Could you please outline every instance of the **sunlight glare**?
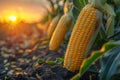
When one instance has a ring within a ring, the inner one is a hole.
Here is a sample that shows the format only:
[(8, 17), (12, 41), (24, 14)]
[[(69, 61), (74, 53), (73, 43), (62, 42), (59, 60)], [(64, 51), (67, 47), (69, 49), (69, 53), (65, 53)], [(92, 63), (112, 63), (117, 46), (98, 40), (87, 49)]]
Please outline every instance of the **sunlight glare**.
[(17, 18), (16, 16), (12, 15), (13, 16), (9, 16), (9, 20), (13, 22), (16, 22)]

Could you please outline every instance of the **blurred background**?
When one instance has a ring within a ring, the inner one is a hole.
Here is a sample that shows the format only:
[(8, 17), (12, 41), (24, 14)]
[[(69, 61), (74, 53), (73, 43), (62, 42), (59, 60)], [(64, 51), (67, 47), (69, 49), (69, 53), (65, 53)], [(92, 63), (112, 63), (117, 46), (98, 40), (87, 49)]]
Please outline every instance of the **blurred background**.
[[(61, 0), (0, 0), (0, 80), (5, 80), (6, 75), (23, 74), (23, 72), (28, 73), (30, 73), (33, 65), (36, 61), (41, 55), (43, 56), (47, 53), (48, 49), (48, 47), (44, 44), (48, 44), (48, 39), (46, 35), (47, 27), (48, 29), (49, 24), (54, 16), (56, 15), (58, 4), (61, 4)], [(6, 80), (12, 80), (12, 78), (6, 78)], [(28, 68), (29, 66), (29, 70), (27, 70)], [(28, 64), (31, 63), (33, 64)], [(25, 67), (26, 65), (26, 69)], [(24, 70), (23, 68), (24, 66)]]
[[(54, 14), (56, 13), (52, 12), (51, 3), (55, 2), (55, 0), (1, 0), (0, 3), (1, 7), (0, 8), (1, 13), (0, 11), (0, 40), (4, 40), (2, 42), (7, 41), (10, 42), (7, 44), (12, 45), (16, 45), (15, 42), (21, 42), (27, 44), (28, 44), (26, 47), (30, 45), (29, 44), (29, 43), (28, 39), (33, 42), (35, 42), (31, 40), (35, 39), (35, 40), (39, 39), (41, 36), (45, 35), (44, 33), (46, 32), (47, 28), (49, 25), (50, 20), (53, 19), (50, 17), (54, 16)], [(26, 41), (27, 43), (24, 42)], [(2, 44), (1, 41), (0, 42)], [(6, 43), (8, 42), (4, 42)]]

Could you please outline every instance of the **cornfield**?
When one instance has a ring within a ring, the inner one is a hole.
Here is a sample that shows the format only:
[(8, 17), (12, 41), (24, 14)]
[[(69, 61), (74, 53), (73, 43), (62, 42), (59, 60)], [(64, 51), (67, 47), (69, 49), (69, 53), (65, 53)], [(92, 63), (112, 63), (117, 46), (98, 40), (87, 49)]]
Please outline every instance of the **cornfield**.
[(120, 0), (46, 0), (24, 1), (26, 0), (18, 1), (14, 0), (10, 1), (1, 1), (1, 6), (0, 11), (1, 9), (0, 24), (0, 80), (120, 80)]

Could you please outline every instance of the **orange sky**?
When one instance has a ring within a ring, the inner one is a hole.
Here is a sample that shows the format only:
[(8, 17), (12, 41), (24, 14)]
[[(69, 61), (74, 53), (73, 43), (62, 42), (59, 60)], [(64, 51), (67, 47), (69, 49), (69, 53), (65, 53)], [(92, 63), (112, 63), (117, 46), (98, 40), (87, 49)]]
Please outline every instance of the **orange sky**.
[(40, 20), (40, 19), (43, 15), (45, 12), (43, 8), (40, 7), (45, 4), (46, 4), (46, 1), (44, 0), (0, 0), (0, 21), (7, 20), (7, 19), (10, 15), (14, 15), (18, 17), (17, 18), (20, 20), (23, 20), (27, 22), (34, 22)]

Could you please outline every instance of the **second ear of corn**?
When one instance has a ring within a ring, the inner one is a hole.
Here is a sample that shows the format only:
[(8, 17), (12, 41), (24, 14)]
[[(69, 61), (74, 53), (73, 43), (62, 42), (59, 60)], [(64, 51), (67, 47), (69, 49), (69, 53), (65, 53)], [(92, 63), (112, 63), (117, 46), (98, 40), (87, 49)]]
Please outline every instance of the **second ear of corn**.
[(60, 20), (52, 36), (50, 41), (49, 48), (51, 50), (57, 51), (58, 50), (60, 45), (64, 39), (64, 37), (67, 31), (68, 31), (72, 24), (72, 16), (67, 13), (63, 15)]
[(52, 22), (51, 22), (49, 27), (48, 30), (47, 34), (49, 38), (50, 39), (58, 23), (60, 18), (60, 15), (56, 16), (55, 18), (53, 18)]
[(64, 67), (72, 71), (79, 70), (82, 63), (85, 57), (85, 53), (86, 54), (89, 43), (96, 29), (97, 17), (97, 13), (95, 8), (91, 6), (88, 6), (84, 7), (79, 15), (75, 25), (72, 32), (69, 43), (68, 44), (65, 56), (64, 63)]

